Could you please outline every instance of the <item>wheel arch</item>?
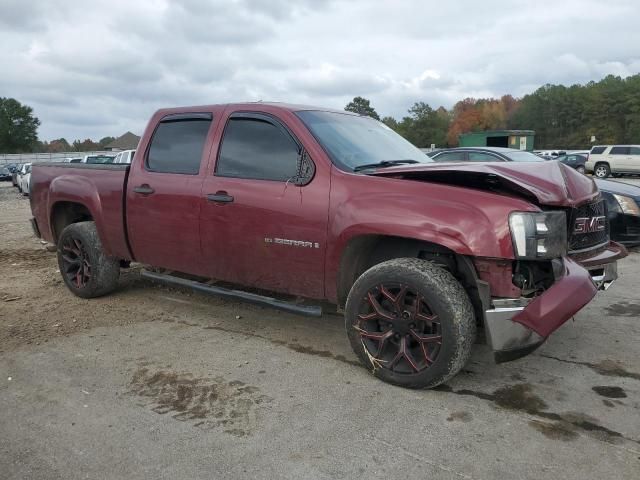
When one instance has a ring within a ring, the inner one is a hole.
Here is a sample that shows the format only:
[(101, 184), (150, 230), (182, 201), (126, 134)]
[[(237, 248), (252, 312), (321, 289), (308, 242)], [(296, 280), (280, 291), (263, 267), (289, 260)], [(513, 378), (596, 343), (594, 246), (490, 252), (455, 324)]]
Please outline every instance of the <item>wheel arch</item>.
[(50, 220), (51, 232), (54, 242), (56, 244), (64, 228), (73, 223), (77, 223), (85, 221), (94, 221), (95, 218), (90, 209), (82, 203), (71, 201), (57, 201), (52, 206), (50, 212)]
[(488, 284), (479, 279), (473, 263), (470, 257), (455, 252), (446, 246), (433, 242), (418, 239), (385, 235), (367, 234), (354, 237), (349, 240), (342, 252), (339, 265), (337, 279), (337, 304), (341, 306), (345, 305), (348, 294), (356, 280), (364, 272), (375, 265), (396, 258), (418, 258), (432, 261), (452, 273), (468, 293), (475, 310), (476, 318), (480, 321), (484, 316), (484, 311), (488, 306), (490, 296)]
[(610, 173), (612, 173), (611, 163), (607, 160), (598, 160), (594, 163), (593, 170), (595, 176), (595, 171), (599, 165), (606, 165), (609, 170)]

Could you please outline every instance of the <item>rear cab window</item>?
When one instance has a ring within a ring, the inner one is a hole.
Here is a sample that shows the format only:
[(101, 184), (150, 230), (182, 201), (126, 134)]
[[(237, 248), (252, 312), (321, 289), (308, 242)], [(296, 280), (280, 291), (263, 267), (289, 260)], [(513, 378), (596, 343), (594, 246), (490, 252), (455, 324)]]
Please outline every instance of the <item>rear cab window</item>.
[(212, 114), (202, 113), (204, 114), (186, 114), (170, 115), (162, 119), (158, 125), (151, 140), (147, 157), (145, 163), (145, 168), (151, 172), (196, 175), (200, 172), (203, 150), (212, 121)]

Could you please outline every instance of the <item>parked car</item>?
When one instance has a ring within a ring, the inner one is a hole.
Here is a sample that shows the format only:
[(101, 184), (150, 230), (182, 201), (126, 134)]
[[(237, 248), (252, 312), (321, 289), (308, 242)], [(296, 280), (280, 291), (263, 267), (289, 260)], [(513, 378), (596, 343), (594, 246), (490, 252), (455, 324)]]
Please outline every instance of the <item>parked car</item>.
[(135, 150), (126, 150), (119, 152), (115, 157), (113, 163), (120, 164), (130, 164), (132, 161), (133, 157), (135, 153)]
[(587, 156), (589, 155), (590, 151), (591, 150), (571, 150), (566, 152), (567, 155), (574, 154), (582, 155), (586, 157)]
[(569, 153), (569, 154), (558, 156), (556, 160), (576, 170), (580, 173), (584, 174), (586, 173), (585, 164), (587, 160), (587, 157), (581, 154), (575, 153)]
[(545, 162), (539, 155), (526, 151), (501, 147), (461, 147), (457, 148), (445, 149), (435, 154), (432, 158), (435, 162), (487, 162), (504, 161), (531, 162)]
[(85, 155), (81, 162), (81, 163), (94, 164), (107, 164), (114, 163), (115, 156), (109, 155), (99, 154), (97, 155)]
[[(637, 201), (639, 197), (640, 188), (619, 182), (608, 181), (596, 178), (595, 182), (602, 194), (608, 207), (607, 216), (610, 226), (610, 238), (614, 241), (628, 245), (634, 245), (640, 243), (640, 219)], [(520, 151), (511, 149), (486, 147), (480, 148), (471, 147), (467, 148), (452, 149), (445, 151), (434, 157), (434, 161), (469, 161), (474, 158), (478, 161), (524, 161), (545, 161), (540, 159), (535, 159), (536, 155), (522, 155)], [(446, 151), (450, 155), (443, 155)], [(561, 157), (557, 160), (562, 163)]]
[(22, 164), (11, 164), (9, 167), (12, 177), (11, 176), (12, 185), (16, 187), (19, 187), (18, 182), (18, 178), (20, 171), (22, 167)]
[(607, 146), (594, 146), (590, 152), (585, 167), (587, 172), (592, 173), (599, 178), (606, 178), (611, 175), (615, 176), (625, 174), (640, 174), (640, 145), (609, 145)]
[(0, 181), (10, 181), (12, 177), (12, 175), (10, 171), (7, 167), (3, 166), (1, 167), (0, 168)]
[[(624, 247), (609, 241), (604, 202), (592, 180), (556, 162), (532, 162), (528, 164), (438, 164), (397, 134), (375, 119), (342, 111), (261, 102), (158, 110), (151, 118), (132, 164), (77, 165), (43, 164), (34, 165), (31, 203), (35, 235), (56, 244), (63, 283), (78, 297), (89, 298), (107, 294), (116, 288), (121, 266), (133, 260), (155, 267), (140, 274), (147, 279), (311, 315), (321, 315), (320, 301), (327, 300), (344, 307), (347, 337), (362, 364), (381, 380), (406, 387), (434, 387), (455, 375), (469, 359), (478, 323), (482, 325), (498, 362), (529, 354), (616, 278), (616, 260), (627, 255)], [(214, 278), (232, 284), (310, 299), (314, 306), (213, 285), (196, 279)]]
[(31, 163), (26, 163), (22, 165), (18, 178), (18, 190), (25, 196), (29, 195), (30, 191), (30, 185), (32, 165)]
[(595, 183), (601, 191), (606, 201), (611, 234), (611, 238), (620, 243), (630, 246), (635, 246), (640, 245), (640, 187), (621, 182), (601, 179), (595, 179)]
[(545, 150), (543, 151), (535, 151), (534, 153), (545, 157), (554, 158), (554, 159), (560, 156), (565, 155), (566, 155), (567, 152), (563, 150)]

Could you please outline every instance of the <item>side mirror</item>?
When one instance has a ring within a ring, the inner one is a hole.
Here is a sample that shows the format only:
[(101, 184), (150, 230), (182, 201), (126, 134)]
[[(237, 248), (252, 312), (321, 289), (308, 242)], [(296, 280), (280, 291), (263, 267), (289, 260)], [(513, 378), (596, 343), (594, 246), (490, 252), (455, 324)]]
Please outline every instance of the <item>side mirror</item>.
[(298, 158), (298, 166), (296, 175), (293, 179), (293, 183), (298, 186), (305, 186), (311, 182), (315, 174), (316, 169), (314, 164), (306, 150), (302, 149), (302, 150)]

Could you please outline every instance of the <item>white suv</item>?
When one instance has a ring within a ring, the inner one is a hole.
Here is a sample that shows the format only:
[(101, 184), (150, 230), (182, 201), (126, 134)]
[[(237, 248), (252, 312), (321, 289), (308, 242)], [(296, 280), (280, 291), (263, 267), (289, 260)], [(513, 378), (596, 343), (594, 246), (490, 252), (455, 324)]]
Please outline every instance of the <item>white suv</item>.
[(613, 146), (594, 146), (589, 153), (585, 167), (587, 172), (593, 172), (596, 177), (601, 178), (606, 178), (613, 174), (640, 174), (640, 145), (617, 145)]
[(116, 155), (116, 156), (113, 163), (118, 164), (131, 164), (134, 154), (135, 154), (135, 150), (125, 150), (120, 152)]

